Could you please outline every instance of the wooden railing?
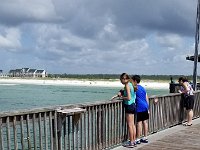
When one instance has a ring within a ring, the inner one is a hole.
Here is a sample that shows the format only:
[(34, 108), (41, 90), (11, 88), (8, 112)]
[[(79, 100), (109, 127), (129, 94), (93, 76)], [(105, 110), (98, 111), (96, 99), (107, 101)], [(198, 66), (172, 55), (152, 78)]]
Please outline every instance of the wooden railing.
[[(109, 101), (89, 103), (75, 105), (59, 106), (54, 107), (20, 111), (12, 112), (4, 112), (0, 113), (0, 150), (10, 150), (12, 149), (17, 150), (21, 149), (24, 150), (30, 149), (37, 150), (70, 150), (79, 149), (90, 150), (105, 149), (121, 143), (121, 142), (127, 138), (127, 128), (125, 122), (124, 112), (121, 100), (117, 100), (113, 101)], [(150, 109), (149, 130), (149, 134), (154, 133), (160, 130), (179, 124), (186, 119), (186, 113), (184, 109), (180, 94), (170, 94), (163, 96), (158, 96), (150, 97)], [(200, 93), (198, 90), (195, 95), (194, 118), (199, 117), (200, 113)]]

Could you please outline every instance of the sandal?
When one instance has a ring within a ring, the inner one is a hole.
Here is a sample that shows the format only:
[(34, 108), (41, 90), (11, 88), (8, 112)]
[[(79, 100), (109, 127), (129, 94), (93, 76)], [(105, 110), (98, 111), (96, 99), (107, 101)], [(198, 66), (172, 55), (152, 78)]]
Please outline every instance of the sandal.
[(184, 126), (192, 126), (192, 124), (185, 123), (185, 124), (182, 125)]

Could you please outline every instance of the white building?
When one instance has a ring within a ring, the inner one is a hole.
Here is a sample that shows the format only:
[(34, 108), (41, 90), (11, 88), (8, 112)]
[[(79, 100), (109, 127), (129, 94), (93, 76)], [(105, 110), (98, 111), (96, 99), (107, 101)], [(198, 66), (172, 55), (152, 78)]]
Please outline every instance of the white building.
[(44, 70), (37, 70), (35, 74), (36, 77), (42, 77), (42, 78), (46, 77), (46, 71)]
[(9, 76), (12, 77), (31, 77), (33, 78), (38, 77), (42, 78), (41, 77), (43, 78), (47, 76), (47, 72), (44, 70), (40, 70), (28, 68), (21, 68), (23, 69), (19, 69), (11, 70), (9, 72)]

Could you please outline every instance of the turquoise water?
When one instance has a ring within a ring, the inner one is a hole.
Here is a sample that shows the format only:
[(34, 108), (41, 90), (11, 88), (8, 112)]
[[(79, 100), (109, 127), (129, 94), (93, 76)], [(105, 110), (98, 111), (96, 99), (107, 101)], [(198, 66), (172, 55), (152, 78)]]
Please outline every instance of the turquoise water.
[[(8, 111), (33, 108), (44, 107), (59, 105), (64, 105), (71, 104), (88, 102), (97, 101), (103, 101), (108, 100), (114, 95), (115, 95), (120, 88), (112, 87), (93, 87), (75, 86), (71, 86), (39, 85), (17, 84), (0, 84), (0, 112), (4, 111)], [(147, 89), (148, 96), (149, 95), (161, 95), (166, 94), (170, 91), (167, 89)]]

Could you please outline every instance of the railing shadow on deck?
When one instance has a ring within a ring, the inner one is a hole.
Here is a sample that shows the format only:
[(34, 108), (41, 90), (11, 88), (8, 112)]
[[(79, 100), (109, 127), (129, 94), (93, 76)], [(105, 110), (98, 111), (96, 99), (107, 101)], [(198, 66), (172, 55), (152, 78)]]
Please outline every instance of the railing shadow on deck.
[[(11, 112), (4, 112), (0, 113), (0, 149), (3, 150), (11, 149), (18, 150), (32, 149), (36, 150), (40, 149), (53, 150), (58, 150), (65, 149), (63, 150), (78, 149), (89, 150), (106, 149), (122, 142), (127, 139), (127, 129), (121, 100), (115, 100), (113, 101), (108, 101), (71, 105), (64, 105), (52, 107), (28, 110)], [(186, 118), (186, 112), (183, 108), (183, 101), (180, 93), (175, 93), (162, 96), (156, 96), (150, 97), (150, 109), (149, 130), (149, 134), (151, 134), (176, 125), (182, 123)], [(194, 118), (199, 117), (200, 113), (200, 90), (195, 93)]]

